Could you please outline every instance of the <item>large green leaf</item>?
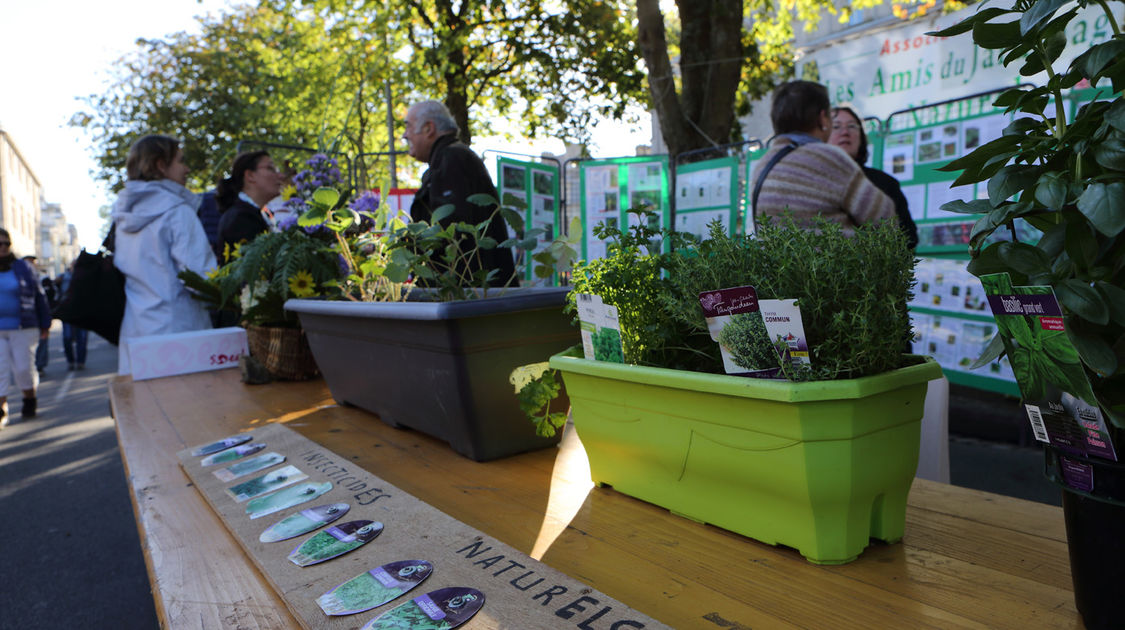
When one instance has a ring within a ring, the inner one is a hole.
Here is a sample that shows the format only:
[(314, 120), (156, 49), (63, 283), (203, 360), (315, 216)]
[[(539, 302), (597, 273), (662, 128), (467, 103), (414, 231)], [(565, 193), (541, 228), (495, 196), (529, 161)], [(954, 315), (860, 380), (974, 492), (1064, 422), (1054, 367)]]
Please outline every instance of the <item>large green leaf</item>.
[(1094, 264), (1098, 253), (1098, 245), (1096, 237), (1092, 229), (1086, 221), (1069, 221), (1066, 225), (1065, 249), (1071, 260), (1080, 264), (1082, 268), (1087, 268)]
[(1014, 12), (1010, 9), (1006, 9), (995, 7), (990, 7), (981, 10), (959, 23), (940, 31), (928, 32), (927, 35), (937, 37), (950, 37), (967, 32), (973, 28), (978, 22), (984, 22), (999, 16)]
[(1125, 53), (1125, 40), (1119, 39), (1113, 39), (1095, 46), (1075, 59), (1073, 64), (1080, 69), (1085, 77), (1092, 80), (1123, 53)]
[(320, 187), (313, 193), (311, 201), (327, 208), (332, 209), (340, 199), (340, 192), (334, 188)]
[(1047, 20), (1056, 11), (1063, 6), (1068, 3), (1068, 0), (1040, 0), (1032, 5), (1021, 17), (1019, 21), (1020, 27), (1020, 33), (1025, 36)]
[(1060, 209), (1066, 202), (1069, 185), (1062, 173), (1056, 172), (1048, 172), (1040, 176), (1035, 189), (1035, 199), (1046, 208), (1053, 209)]
[(1067, 332), (1069, 339), (1077, 351), (1083, 363), (1099, 376), (1104, 378), (1116, 372), (1118, 364), (1117, 358), (1112, 348), (1099, 337), (1080, 332), (1072, 327), (1068, 327)]
[(962, 200), (956, 200), (946, 203), (941, 206), (941, 210), (948, 212), (966, 214), (986, 214), (992, 212), (993, 208), (990, 202), (984, 199), (977, 199), (966, 202)]
[(1105, 122), (1120, 131), (1125, 131), (1125, 99), (1118, 99), (1111, 105), (1105, 114)]
[(1099, 232), (1110, 237), (1116, 237), (1125, 227), (1125, 182), (1115, 182), (1110, 184), (1096, 183), (1089, 185), (1077, 201), (1077, 207), (1090, 221)]
[(1094, 157), (1098, 164), (1108, 169), (1119, 171), (1125, 171), (1125, 141), (1120, 138), (1109, 138), (1096, 145), (1094, 149)]
[(1024, 243), (1006, 243), (999, 249), (1000, 259), (1011, 269), (1029, 275), (1050, 272), (1050, 261), (1044, 252), (1036, 246)]
[(1110, 310), (1111, 321), (1118, 322), (1125, 322), (1125, 288), (1106, 282), (1100, 281), (1095, 283), (1095, 287), (1103, 296)]
[(1027, 165), (1009, 165), (999, 169), (988, 182), (989, 199), (993, 205), (997, 206), (1010, 197), (1032, 186), (1038, 180), (1040, 168)]
[(1066, 279), (1054, 287), (1059, 303), (1080, 317), (1090, 322), (1100, 325), (1106, 325), (1109, 320), (1109, 309), (1108, 305), (1100, 293), (1088, 284), (1075, 279)]
[(970, 367), (970, 370), (977, 369), (993, 362), (1000, 358), (1004, 354), (1005, 350), (1002, 337), (1000, 333), (996, 333), (992, 338), (980, 356), (974, 362)]
[(439, 207), (432, 212), (430, 220), (431, 225), (436, 225), (451, 215), (452, 215), (455, 210), (454, 204), (446, 204)]

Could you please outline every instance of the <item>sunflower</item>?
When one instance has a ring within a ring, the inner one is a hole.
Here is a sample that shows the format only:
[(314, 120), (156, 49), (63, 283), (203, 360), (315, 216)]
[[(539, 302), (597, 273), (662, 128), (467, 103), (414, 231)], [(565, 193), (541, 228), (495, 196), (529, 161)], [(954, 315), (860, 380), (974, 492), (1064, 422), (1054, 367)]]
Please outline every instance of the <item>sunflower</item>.
[(287, 280), (291, 292), (298, 298), (309, 297), (316, 295), (316, 284), (314, 279), (309, 271), (301, 270)]

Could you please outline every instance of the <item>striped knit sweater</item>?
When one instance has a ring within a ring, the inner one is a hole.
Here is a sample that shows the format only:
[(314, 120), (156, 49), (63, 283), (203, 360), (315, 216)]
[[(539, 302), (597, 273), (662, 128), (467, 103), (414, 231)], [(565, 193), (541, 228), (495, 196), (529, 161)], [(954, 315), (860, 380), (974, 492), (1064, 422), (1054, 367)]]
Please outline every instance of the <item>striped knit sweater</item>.
[[(759, 194), (755, 215), (759, 219), (764, 216), (777, 216), (788, 210), (800, 224), (808, 224), (818, 214), (845, 227), (845, 233), (850, 233), (855, 226), (883, 218), (897, 221), (893, 201), (869, 181), (858, 164), (839, 147), (823, 142), (813, 142), (797, 148), (781, 159), (769, 172)], [(760, 170), (787, 143), (784, 136), (779, 136), (778, 140), (757, 163), (750, 185), (757, 184)]]

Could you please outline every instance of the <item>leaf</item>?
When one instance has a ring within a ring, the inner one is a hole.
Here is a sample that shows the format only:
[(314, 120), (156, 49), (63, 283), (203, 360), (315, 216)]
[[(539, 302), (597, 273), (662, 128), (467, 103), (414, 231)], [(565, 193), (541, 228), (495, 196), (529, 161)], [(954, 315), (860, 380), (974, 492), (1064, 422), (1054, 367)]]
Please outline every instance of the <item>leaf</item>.
[(492, 195), (484, 193), (476, 193), (469, 196), (465, 199), (469, 202), (479, 206), (495, 207), (500, 205), (497, 199)]
[(486, 250), (490, 250), (496, 248), (498, 242), (493, 238), (485, 236), (478, 239), (477, 242), (477, 246), (482, 249)]
[(1114, 128), (1120, 131), (1125, 131), (1125, 99), (1118, 99), (1111, 105), (1105, 114), (1105, 121)]
[(972, 29), (974, 42), (983, 48), (996, 49), (1002, 49), (1017, 46), (1021, 43), (1020, 25), (1018, 21), (999, 23), (977, 22)]
[(978, 369), (999, 359), (1005, 352), (1002, 335), (998, 332), (992, 338), (982, 353), (970, 367), (971, 370)]
[(988, 185), (989, 199), (993, 206), (998, 206), (1003, 202), (1017, 193), (1029, 188), (1037, 181), (1040, 168), (1026, 165), (1010, 165), (1002, 168), (989, 180)]
[(321, 187), (316, 190), (312, 196), (312, 201), (323, 206), (327, 209), (333, 208), (340, 199), (340, 192), (333, 188)]
[(1048, 272), (1050, 268), (1050, 261), (1044, 252), (1037, 247), (1023, 243), (1003, 243), (999, 251), (1001, 260), (1011, 269), (1030, 276), (1040, 273)]
[(506, 207), (501, 207), (500, 209), (501, 215), (506, 223), (514, 230), (518, 233), (523, 231), (525, 228), (525, 220), (523, 214)]
[(1086, 52), (1080, 55), (1072, 62), (1074, 66), (1080, 69), (1084, 76), (1092, 81), (1112, 62), (1125, 51), (1125, 40), (1117, 39), (1112, 39), (1095, 46)]
[(1075, 279), (1066, 279), (1054, 287), (1059, 303), (1081, 318), (1093, 323), (1101, 325), (1107, 324), (1109, 320), (1109, 307), (1099, 292), (1088, 284)]
[(1035, 189), (1035, 199), (1046, 208), (1053, 209), (1059, 209), (1065, 204), (1069, 187), (1067, 182), (1061, 173), (1057, 172), (1048, 172), (1040, 176)]
[(430, 219), (431, 226), (436, 225), (454, 213), (455, 209), (454, 204), (446, 204), (439, 207), (432, 212)]
[(981, 10), (975, 14), (956, 24), (943, 30), (925, 33), (929, 36), (940, 37), (950, 37), (970, 31), (979, 22), (984, 22), (991, 19), (1008, 13), (1012, 13), (1011, 9), (1006, 9), (994, 7), (989, 7)]
[(1070, 0), (1040, 0), (1032, 5), (1021, 17), (1019, 21), (1021, 35), (1025, 36), (1045, 21), (1059, 9), (1066, 4)]
[(1120, 138), (1108, 138), (1095, 146), (1094, 151), (1094, 157), (1098, 164), (1108, 169), (1120, 171), (1125, 171), (1125, 141)]
[(970, 214), (986, 214), (994, 210), (991, 204), (988, 200), (982, 199), (976, 199), (968, 202), (961, 200), (956, 200), (943, 204), (940, 208), (944, 211), (953, 213)]
[(1116, 237), (1125, 227), (1125, 182), (1115, 182), (1110, 184), (1096, 183), (1090, 184), (1078, 199), (1077, 204), (1078, 209), (1086, 216), (1098, 231), (1109, 237)]
[(1069, 326), (1066, 331), (1069, 339), (1083, 363), (1100, 377), (1105, 378), (1115, 373), (1118, 366), (1118, 361), (1112, 347), (1097, 336), (1082, 333)]
[(1070, 259), (1080, 264), (1084, 268), (1088, 268), (1095, 262), (1098, 252), (1098, 245), (1096, 237), (1090, 225), (1086, 221), (1078, 220), (1065, 224), (1065, 249)]

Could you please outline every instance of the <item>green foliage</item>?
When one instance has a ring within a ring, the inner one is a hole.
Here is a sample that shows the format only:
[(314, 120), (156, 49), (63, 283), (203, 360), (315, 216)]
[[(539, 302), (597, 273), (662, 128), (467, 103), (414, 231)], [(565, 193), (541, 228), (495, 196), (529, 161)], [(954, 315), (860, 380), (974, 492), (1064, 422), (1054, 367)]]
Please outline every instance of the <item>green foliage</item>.
[(565, 424), (567, 417), (567, 410), (551, 412), (551, 406), (563, 388), (557, 377), (557, 371), (549, 368), (547, 362), (517, 368), (510, 377), (512, 384), (516, 386), (516, 397), (522, 411), (536, 426), (536, 434), (543, 437), (553, 437)]
[[(913, 280), (914, 259), (900, 230), (887, 221), (859, 227), (850, 238), (835, 224), (819, 219), (812, 229), (805, 229), (787, 217), (763, 223), (756, 237), (728, 236), (717, 222), (711, 226), (710, 239), (695, 244), (690, 236), (668, 231), (655, 233), (644, 218), (628, 232), (602, 233), (615, 239), (606, 258), (577, 265), (573, 273), (574, 293), (594, 293), (618, 308), (627, 363), (718, 373), (723, 371), (718, 345), (711, 339), (697, 299), (700, 291), (751, 285), (762, 299), (798, 299), (810, 349), (811, 369), (784, 372), (789, 379), (818, 380), (852, 378), (885, 372), (905, 365), (903, 352), (911, 336), (907, 305)], [(682, 248), (664, 254), (651, 241), (656, 235)]]
[(760, 370), (779, 367), (779, 355), (769, 336), (760, 311), (734, 314), (728, 323), (722, 330), (719, 336), (719, 343), (727, 348), (735, 364), (749, 370)]
[(621, 337), (619, 331), (613, 328), (603, 327), (595, 332), (592, 337), (595, 359), (601, 361), (605, 361), (619, 363), (624, 363), (624, 357), (622, 352)]
[[(1047, 349), (1052, 364), (1034, 365), (1024, 356), (1009, 356), (1014, 368), (1021, 366), (1049, 381), (1080, 397), (1076, 367), (1083, 365), (1100, 405), (1118, 428), (1125, 428), (1125, 223), (1125, 100), (1120, 93), (1125, 86), (1125, 39), (1108, 4), (1098, 2), (1114, 35), (1075, 58), (1066, 68), (1057, 63), (1066, 27), (1076, 17), (1077, 8), (1054, 0), (1030, 0), (1009, 8), (990, 7), (939, 34), (946, 37), (969, 32), (978, 47), (996, 51), (1005, 65), (1021, 64), (1021, 75), (1045, 72), (1048, 80), (1038, 87), (1020, 85), (1000, 94), (995, 104), (1019, 115), (1000, 137), (945, 167), (950, 170), (963, 170), (955, 184), (988, 181), (989, 199), (958, 207), (958, 211), (981, 215), (972, 233), (970, 271), (978, 276), (1007, 271), (1014, 286), (1051, 285), (1064, 311), (1068, 336), (1078, 350), (1078, 363), (1052, 352), (1054, 336), (1046, 332), (1012, 330), (1021, 346)], [(1063, 93), (1085, 81), (1101, 91), (1101, 99), (1083, 106), (1068, 124)], [(1014, 233), (1014, 221), (1023, 219), (1044, 233), (1038, 243), (998, 242), (988, 237), (1000, 229)], [(986, 354), (999, 357), (1003, 348), (993, 342)]]
[[(178, 275), (193, 292), (193, 296), (207, 304), (209, 308), (240, 313), (240, 320), (249, 325), (299, 327), (297, 316), (284, 310), (284, 302), (292, 297), (308, 297), (314, 295), (336, 296), (339, 292), (335, 288), (341, 273), (335, 252), (323, 242), (297, 228), (278, 232), (264, 233), (240, 247), (236, 258), (205, 278), (186, 269)], [(299, 286), (298, 280), (304, 280), (308, 287)]]

